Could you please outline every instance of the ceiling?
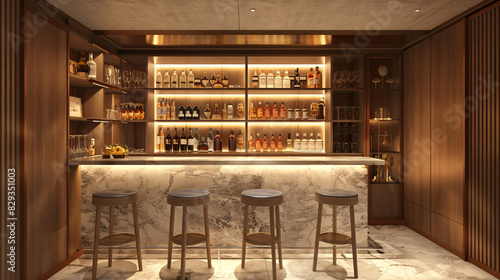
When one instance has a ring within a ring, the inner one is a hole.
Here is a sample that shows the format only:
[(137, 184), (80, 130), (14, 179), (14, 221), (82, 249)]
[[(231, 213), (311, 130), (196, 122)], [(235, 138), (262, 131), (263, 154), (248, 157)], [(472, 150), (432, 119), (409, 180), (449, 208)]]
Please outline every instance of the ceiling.
[[(259, 30), (423, 30), (430, 30), (434, 28), (485, 0), (329, 0), (217, 0), (213, 1), (201, 0), (144, 0), (140, 1), (128, 0), (47, 0), (54, 6), (92, 30), (238, 30), (242, 31)], [(257, 11), (251, 13), (252, 8)]]

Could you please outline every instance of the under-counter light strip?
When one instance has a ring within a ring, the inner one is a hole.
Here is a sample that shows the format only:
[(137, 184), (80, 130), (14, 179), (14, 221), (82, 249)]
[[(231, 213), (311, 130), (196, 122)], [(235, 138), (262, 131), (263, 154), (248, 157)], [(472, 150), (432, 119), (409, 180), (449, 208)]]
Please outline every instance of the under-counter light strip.
[(214, 94), (195, 94), (183, 93), (180, 93), (176, 94), (155, 94), (156, 97), (176, 97), (180, 98), (189, 97), (198, 97), (196, 98), (205, 97), (236, 97), (243, 98), (245, 97), (245, 93), (237, 94), (213, 93)]
[(200, 67), (212, 67), (217, 68), (215, 67), (226, 68), (244, 68), (246, 64), (230, 64), (232, 63), (224, 64), (193, 64), (187, 63), (185, 64), (155, 64), (155, 68), (186, 68), (195, 67), (193, 68)]
[(177, 126), (175, 125), (184, 126), (200, 126), (213, 125), (211, 126), (217, 125), (224, 126), (222, 125), (235, 126), (243, 126), (246, 124), (243, 122), (231, 122), (215, 121), (211, 121), (191, 122), (192, 121), (186, 122), (181, 122), (183, 121), (175, 122), (167, 122), (155, 121), (155, 126), (161, 125), (162, 126)]

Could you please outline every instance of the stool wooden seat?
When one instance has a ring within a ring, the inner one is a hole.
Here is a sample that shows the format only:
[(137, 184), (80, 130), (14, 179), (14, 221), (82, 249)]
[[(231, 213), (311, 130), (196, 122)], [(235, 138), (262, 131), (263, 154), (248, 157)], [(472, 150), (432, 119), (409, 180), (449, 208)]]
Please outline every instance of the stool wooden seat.
[[(352, 245), (354, 277), (358, 279), (357, 258), (356, 233), (355, 228), (354, 207), (358, 202), (358, 195), (356, 192), (339, 189), (321, 189), (316, 191), (315, 196), (315, 200), (319, 203), (318, 207), (317, 226), (315, 242), (313, 267), (313, 271), (316, 271), (317, 266), (319, 243), (320, 241), (334, 245), (333, 246), (333, 264), (336, 264), (336, 245), (346, 244), (350, 244)], [(336, 232), (337, 215), (336, 206), (349, 206), (350, 216), (351, 236)], [(333, 205), (333, 231), (321, 233), (321, 221), (323, 204)]]
[[(97, 273), (98, 250), (99, 246), (108, 246), (108, 266), (112, 267), (112, 247), (124, 245), (135, 241), (136, 243), (139, 271), (143, 271), (142, 264), (142, 260), (140, 244), (137, 209), (137, 203), (140, 197), (138, 189), (114, 189), (112, 190), (106, 190), (93, 193), (92, 198), (92, 202), (96, 207), (96, 214), (94, 238), (93, 266), (92, 269), (92, 279), (96, 279)], [(114, 206), (120, 206), (127, 205), (132, 203), (134, 226), (134, 234), (130, 233), (113, 233), (114, 215)], [(110, 207), (109, 228), (109, 234), (103, 237), (100, 237), (100, 229), (101, 207), (108, 206)]]
[[(241, 268), (244, 268), (245, 264), (246, 250), (246, 242), (255, 245), (270, 245), (272, 252), (272, 263), (273, 279), (277, 279), (275, 247), (277, 242), (278, 250), (279, 266), (281, 270), (283, 268), (282, 259), (281, 235), (279, 207), (283, 202), (284, 199), (283, 192), (275, 190), (265, 189), (252, 189), (250, 190), (246, 190), (241, 193), (241, 202), (245, 205), (244, 220), (242, 255), (242, 261)], [(260, 232), (248, 234), (248, 224), (249, 206), (268, 206), (270, 215), (270, 233), (264, 232)], [(275, 232), (276, 229), (277, 235)]]
[[(210, 237), (209, 232), (208, 209), (208, 204), (210, 200), (210, 194), (208, 191), (199, 189), (187, 189), (183, 190), (178, 190), (172, 191), (167, 194), (167, 203), (171, 205), (170, 219), (169, 236), (168, 261), (166, 268), (171, 269), (172, 250), (173, 244), (182, 245), (181, 254), (181, 280), (185, 280), (185, 266), (186, 246), (199, 244), (205, 242), (206, 244), (208, 268), (211, 268)], [(187, 206), (197, 206), (203, 204), (205, 234), (193, 232), (187, 232)], [(182, 233), (180, 234), (174, 235), (174, 229), (175, 207), (179, 206), (183, 207), (182, 224)]]

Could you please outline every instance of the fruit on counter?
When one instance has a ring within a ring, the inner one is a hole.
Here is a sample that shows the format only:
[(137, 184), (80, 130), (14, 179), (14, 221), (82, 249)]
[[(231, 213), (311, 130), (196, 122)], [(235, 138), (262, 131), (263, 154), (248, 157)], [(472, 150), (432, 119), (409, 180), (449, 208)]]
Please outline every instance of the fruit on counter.
[(119, 143), (115, 143), (115, 144), (107, 146), (105, 146), (105, 150), (103, 151), (103, 155), (122, 155), (127, 154), (128, 148), (128, 146), (122, 147)]

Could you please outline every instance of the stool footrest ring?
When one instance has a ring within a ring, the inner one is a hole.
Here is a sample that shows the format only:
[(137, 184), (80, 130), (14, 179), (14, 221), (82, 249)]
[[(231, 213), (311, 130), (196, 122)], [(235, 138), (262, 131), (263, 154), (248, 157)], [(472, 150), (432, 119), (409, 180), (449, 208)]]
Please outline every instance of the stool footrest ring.
[(108, 247), (124, 245), (132, 242), (136, 241), (136, 237), (134, 234), (130, 233), (113, 233), (115, 234), (107, 235), (99, 239), (99, 245), (102, 246), (108, 246)]
[(341, 233), (325, 232), (321, 233), (318, 240), (326, 243), (337, 245), (335, 244), (352, 244), (352, 240), (350, 236)]
[[(270, 240), (270, 233), (264, 232), (259, 232), (255, 233), (252, 233), (247, 235), (245, 241), (248, 243), (255, 245), (271, 245)], [(279, 242), (278, 241), (278, 237), (276, 235), (275, 237), (275, 243)]]
[[(202, 243), (206, 241), (206, 236), (203, 234), (201, 233), (189, 232), (187, 233), (186, 234), (186, 245), (194, 245)], [(173, 243), (178, 245), (182, 245), (182, 234), (176, 234), (178, 235), (174, 235), (172, 241)]]

